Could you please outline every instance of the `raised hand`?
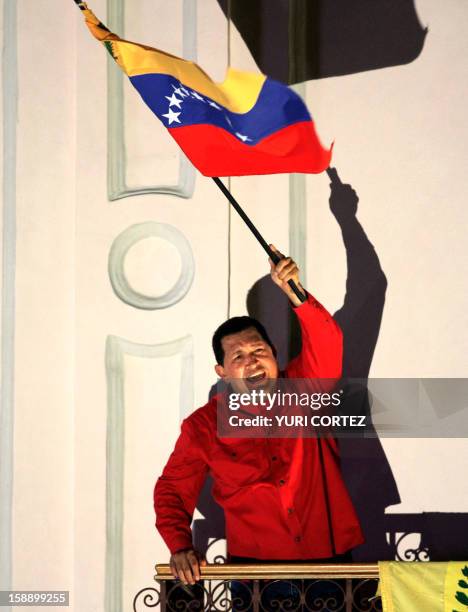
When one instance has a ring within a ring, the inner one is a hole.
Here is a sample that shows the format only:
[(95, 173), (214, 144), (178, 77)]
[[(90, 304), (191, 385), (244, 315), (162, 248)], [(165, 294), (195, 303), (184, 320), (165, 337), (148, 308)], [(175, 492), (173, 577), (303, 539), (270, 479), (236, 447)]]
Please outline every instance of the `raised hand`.
[(292, 290), (288, 283), (289, 280), (293, 280), (301, 292), (305, 295), (305, 292), (300, 282), (299, 275), (299, 269), (295, 261), (290, 257), (284, 257), (272, 243), (269, 247), (282, 258), (280, 260), (276, 265), (270, 258), (269, 260), (271, 272), (271, 277), (274, 283), (278, 285), (291, 301), (294, 306), (298, 306), (302, 303)]

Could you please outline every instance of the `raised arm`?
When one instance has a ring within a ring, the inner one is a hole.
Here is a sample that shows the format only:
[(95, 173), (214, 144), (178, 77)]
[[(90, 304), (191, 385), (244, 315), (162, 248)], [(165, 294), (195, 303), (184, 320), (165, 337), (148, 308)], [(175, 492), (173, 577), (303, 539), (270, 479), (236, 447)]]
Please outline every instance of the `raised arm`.
[(295, 309), (295, 313), (299, 321), (301, 329), (302, 347), (300, 354), (287, 365), (286, 373), (289, 378), (303, 378), (340, 379), (342, 371), (343, 347), (343, 337), (341, 329), (327, 310), (311, 295), (307, 293), (307, 301)]
[[(336, 380), (341, 377), (343, 352), (343, 336), (340, 328), (328, 311), (312, 296), (306, 292), (300, 281), (298, 265), (290, 258), (283, 258), (276, 266), (270, 261), (272, 279), (288, 297), (300, 324), (301, 329), (302, 345), (301, 353), (286, 367), (286, 375), (291, 378), (328, 378)], [(307, 297), (307, 301), (302, 303), (292, 291), (287, 283), (291, 278)], [(270, 245), (272, 249), (278, 252), (274, 246)]]
[(191, 525), (193, 514), (198, 497), (206, 477), (208, 469), (196, 440), (191, 430), (191, 425), (186, 419), (182, 425), (181, 432), (174, 449), (160, 477), (156, 483), (154, 491), (154, 506), (156, 514), (156, 526), (171, 553), (171, 568), (174, 576), (179, 578), (185, 583), (191, 583), (200, 578), (199, 564), (204, 564), (202, 557), (193, 547)]

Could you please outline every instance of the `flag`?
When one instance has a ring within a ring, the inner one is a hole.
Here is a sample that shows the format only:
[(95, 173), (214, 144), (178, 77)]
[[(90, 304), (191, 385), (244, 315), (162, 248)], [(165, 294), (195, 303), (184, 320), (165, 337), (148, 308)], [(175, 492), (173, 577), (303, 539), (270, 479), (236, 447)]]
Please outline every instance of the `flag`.
[(164, 125), (196, 168), (206, 176), (232, 176), (294, 172), (319, 173), (329, 167), (332, 150), (323, 148), (316, 134), (313, 121), (302, 99), (290, 88), (261, 74), (240, 71), (230, 68), (223, 83), (216, 83), (195, 63), (147, 46), (121, 39), (106, 28), (87, 7), (86, 3), (75, 0), (84, 15), (86, 23), (93, 36), (102, 42), (120, 67), (124, 71), (147, 105)]
[(383, 612), (461, 612), (468, 609), (468, 562), (392, 562), (379, 562), (379, 572), (380, 582), (379, 589), (382, 599)]

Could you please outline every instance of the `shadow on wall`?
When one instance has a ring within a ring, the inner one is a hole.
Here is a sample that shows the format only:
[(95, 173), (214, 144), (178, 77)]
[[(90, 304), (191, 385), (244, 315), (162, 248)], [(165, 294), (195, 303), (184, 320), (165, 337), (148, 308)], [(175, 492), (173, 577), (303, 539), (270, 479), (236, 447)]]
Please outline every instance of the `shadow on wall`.
[[(346, 252), (347, 264), (346, 291), (343, 306), (333, 315), (343, 331), (344, 348), (343, 363), (343, 377), (367, 379), (379, 333), (385, 301), (387, 282), (376, 253), (356, 217), (358, 197), (350, 185), (343, 185), (334, 171), (331, 186), (330, 209), (340, 227)], [(362, 524), (366, 542), (353, 551), (353, 559), (368, 561), (389, 558), (389, 547), (386, 541), (385, 507), (401, 502), (393, 475), (379, 439), (375, 437), (363, 439), (340, 438), (341, 465), (344, 478)], [(248, 296), (247, 307), (250, 315), (260, 319), (276, 341), (282, 363), (286, 363), (300, 351), (300, 332), (297, 320), (285, 297), (271, 282), (270, 277), (266, 276), (255, 283)], [(357, 399), (360, 414), (370, 414), (368, 394), (364, 388)], [(290, 338), (278, 334), (283, 326), (279, 325), (275, 313), (279, 310)]]
[(291, 84), (325, 77), (345, 75), (409, 63), (415, 60), (421, 53), (427, 32), (420, 24), (413, 0), (360, 0), (353, 2), (346, 0), (251, 0), (218, 0), (225, 15), (230, 16), (261, 71), (274, 79)]
[[(449, 513), (385, 514), (385, 508), (401, 502), (393, 474), (379, 439), (375, 437), (363, 439), (344, 438), (339, 441), (343, 475), (362, 525), (366, 542), (353, 550), (353, 560), (367, 562), (393, 559), (446, 561), (466, 558), (468, 547), (467, 515)], [(375, 250), (356, 217), (358, 198), (351, 186), (342, 184), (335, 173), (331, 186), (330, 208), (341, 229), (347, 260), (347, 277), (345, 298), (342, 307), (333, 315), (343, 331), (344, 341), (343, 377), (367, 379), (379, 333), (385, 301), (387, 282)], [(278, 351), (278, 358), (281, 368), (300, 352), (300, 329), (287, 297), (275, 286), (268, 275), (255, 282), (247, 297), (248, 313), (263, 323)], [(212, 541), (224, 538), (224, 513), (211, 496), (212, 481), (208, 478), (196, 506), (205, 518), (194, 521), (195, 547), (205, 553)], [(368, 393), (364, 388), (357, 400), (359, 406), (354, 408), (361, 414), (370, 412)], [(408, 534), (421, 534), (421, 541), (415, 545), (414, 538), (408, 538)]]

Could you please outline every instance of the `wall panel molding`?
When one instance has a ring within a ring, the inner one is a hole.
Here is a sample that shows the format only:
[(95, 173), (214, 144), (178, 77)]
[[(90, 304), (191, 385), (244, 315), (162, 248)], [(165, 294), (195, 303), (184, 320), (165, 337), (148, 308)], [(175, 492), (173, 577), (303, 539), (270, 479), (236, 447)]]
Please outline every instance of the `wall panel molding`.
[[(289, 174), (289, 251), (290, 255), (297, 263), (301, 271), (301, 277), (306, 283), (307, 275), (307, 255), (306, 251), (307, 241), (307, 205), (306, 182), (306, 175), (302, 174)], [(300, 83), (292, 87), (305, 102), (306, 94), (306, 83)]]
[(181, 368), (179, 410), (181, 420), (188, 415), (193, 406), (194, 385), (193, 380), (193, 343), (191, 335), (170, 342), (151, 345), (140, 344), (114, 336), (108, 336), (106, 344), (107, 410), (106, 482), (106, 555), (105, 612), (127, 612), (123, 607), (123, 596), (122, 592), (123, 576), (124, 477), (125, 457), (125, 417), (126, 413), (125, 398), (125, 356), (132, 356), (144, 359), (153, 359), (177, 356), (181, 359)]
[[(10, 590), (12, 578), (12, 520), (14, 460), (13, 455), (14, 431), (14, 399), (15, 323), (16, 218), (16, 176), (18, 75), (17, 64), (17, 3), (13, 0), (4, 0), (2, 7), (3, 19), (3, 42), (2, 65), (3, 142), (2, 161), (3, 166), (2, 253), (2, 282), (1, 381), (0, 436), (0, 590)], [(4, 612), (9, 612), (12, 607), (7, 607)]]
[[(108, 106), (108, 196), (110, 200), (146, 194), (167, 194), (185, 198), (191, 198), (194, 192), (196, 172), (194, 168), (181, 150), (178, 154), (178, 181), (174, 184), (154, 184), (152, 177), (148, 177), (145, 185), (136, 186), (128, 185), (126, 180), (128, 157), (125, 139), (125, 126), (131, 125), (132, 118), (125, 113), (124, 102), (124, 87), (132, 87), (127, 78), (109, 56), (108, 61), (108, 88), (107, 92)], [(182, 35), (182, 57), (196, 62), (197, 52), (197, 7), (196, 0), (183, 0)], [(125, 34), (125, 0), (107, 0), (108, 27), (117, 33), (123, 38)], [(159, 120), (154, 116), (154, 122)], [(172, 138), (167, 133), (166, 138)]]
[[(133, 225), (122, 232), (114, 241), (110, 249), (108, 267), (109, 277), (115, 294), (125, 303), (136, 308), (147, 310), (156, 310), (170, 307), (182, 300), (189, 290), (194, 279), (195, 267), (193, 252), (190, 244), (182, 232), (172, 225), (153, 222), (146, 222)], [(151, 237), (162, 238), (174, 246), (179, 254), (182, 266), (180, 274), (173, 286), (165, 294), (155, 297), (145, 295), (134, 290), (127, 279), (124, 270), (125, 257), (130, 249), (140, 241)]]

